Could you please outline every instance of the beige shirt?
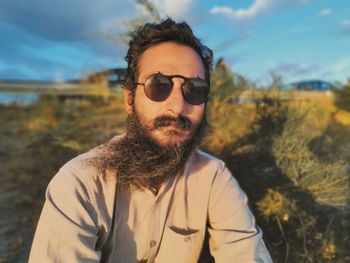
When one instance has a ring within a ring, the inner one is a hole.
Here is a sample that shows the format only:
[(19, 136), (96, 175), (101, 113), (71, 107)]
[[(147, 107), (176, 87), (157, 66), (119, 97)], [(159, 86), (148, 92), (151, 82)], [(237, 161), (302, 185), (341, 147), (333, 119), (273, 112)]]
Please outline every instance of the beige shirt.
[(247, 205), (247, 198), (222, 161), (201, 151), (196, 151), (186, 164), (184, 172), (166, 181), (156, 195), (147, 190), (128, 193), (120, 190), (112, 177), (102, 178), (93, 166), (85, 162), (97, 152), (94, 150), (75, 158), (62, 167), (47, 187), (46, 200), (38, 224), (32, 246), (29, 261), (31, 263), (67, 262), (68, 263), (86, 262), (130, 263), (134, 262), (177, 263), (197, 262), (203, 243), (206, 230), (210, 233), (210, 250), (216, 262), (273, 262), (263, 242), (261, 230), (255, 226), (255, 220)]

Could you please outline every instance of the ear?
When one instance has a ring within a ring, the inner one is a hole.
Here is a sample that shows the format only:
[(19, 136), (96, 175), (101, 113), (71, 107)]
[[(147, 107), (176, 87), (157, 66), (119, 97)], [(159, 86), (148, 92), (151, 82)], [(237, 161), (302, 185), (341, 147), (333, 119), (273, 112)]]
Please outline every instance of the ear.
[(124, 105), (125, 109), (129, 115), (132, 111), (133, 97), (131, 91), (127, 89), (124, 89), (123, 94), (124, 92)]

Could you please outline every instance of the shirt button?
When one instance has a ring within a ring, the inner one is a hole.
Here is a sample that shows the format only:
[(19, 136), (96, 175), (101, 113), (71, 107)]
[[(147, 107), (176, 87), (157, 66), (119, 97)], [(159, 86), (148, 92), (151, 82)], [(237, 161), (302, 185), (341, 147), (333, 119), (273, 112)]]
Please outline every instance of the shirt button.
[(186, 241), (188, 241), (192, 238), (190, 237), (185, 237), (184, 240)]
[(156, 245), (156, 241), (154, 240), (153, 239), (150, 243), (150, 246), (153, 247)]

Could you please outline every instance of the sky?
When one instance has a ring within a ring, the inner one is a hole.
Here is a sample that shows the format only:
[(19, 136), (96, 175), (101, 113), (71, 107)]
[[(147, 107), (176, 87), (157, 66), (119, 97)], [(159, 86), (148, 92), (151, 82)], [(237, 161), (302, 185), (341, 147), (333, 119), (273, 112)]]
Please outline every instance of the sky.
[[(189, 23), (198, 37), (214, 51), (215, 62), (222, 57), (233, 71), (242, 75), (259, 84), (268, 83), (271, 79), (271, 72), (280, 75), (285, 83), (303, 80), (319, 79), (329, 81), (345, 82), (350, 76), (350, 0), (166, 0), (150, 0), (157, 8), (162, 17), (171, 17), (177, 21), (185, 21)], [(114, 67), (126, 67), (125, 56), (127, 45), (109, 39), (119, 39), (122, 33), (127, 31), (126, 22), (145, 14), (145, 10), (133, 0), (22, 0), (0, 0), (0, 79), (63, 81), (83, 77), (90, 73)]]

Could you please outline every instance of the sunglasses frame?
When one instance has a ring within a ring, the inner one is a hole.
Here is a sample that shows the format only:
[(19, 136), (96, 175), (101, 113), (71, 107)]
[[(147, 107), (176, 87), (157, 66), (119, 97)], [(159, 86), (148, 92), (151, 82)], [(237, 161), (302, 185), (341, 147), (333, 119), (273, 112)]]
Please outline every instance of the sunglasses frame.
[[(144, 91), (146, 95), (150, 100), (158, 102), (165, 101), (171, 94), (173, 90), (174, 83), (173, 82), (173, 78), (180, 78), (184, 80), (184, 81), (181, 86), (181, 89), (184, 100), (188, 103), (192, 105), (200, 105), (208, 102), (208, 98), (210, 87), (210, 86), (207, 82), (207, 81), (197, 76), (196, 78), (188, 78), (184, 76), (180, 75), (167, 75), (163, 74), (160, 72), (156, 73), (154, 73), (148, 76), (145, 81), (144, 83), (137, 82), (136, 85), (141, 85), (144, 87)], [(169, 80), (172, 84), (170, 88), (169, 93), (165, 98), (159, 101), (153, 99), (149, 97), (146, 91), (146, 84), (148, 80), (152, 77), (153, 77), (159, 75)], [(207, 88), (204, 101), (200, 103), (191, 103), (185, 95), (185, 85), (191, 81), (192, 80), (199, 80), (203, 81), (207, 84), (208, 88)]]

